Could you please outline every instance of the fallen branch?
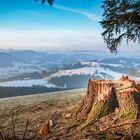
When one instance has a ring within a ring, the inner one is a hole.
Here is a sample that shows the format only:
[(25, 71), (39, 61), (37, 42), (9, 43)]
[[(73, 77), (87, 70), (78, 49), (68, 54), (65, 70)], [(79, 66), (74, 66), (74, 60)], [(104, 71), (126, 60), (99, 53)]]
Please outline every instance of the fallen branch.
[(67, 128), (67, 129), (71, 129), (76, 127), (82, 123), (76, 123), (68, 127)]
[(13, 138), (16, 139), (15, 128), (15, 124), (14, 115), (15, 114), (11, 113), (12, 125)]
[(128, 120), (124, 122), (116, 125), (113, 125), (104, 129), (104, 130), (99, 131), (98, 134), (101, 133), (108, 131), (109, 129), (125, 126), (123, 125), (135, 124), (139, 124), (140, 122), (140, 120)]
[(7, 139), (6, 138), (6, 135), (4, 131), (2, 126), (0, 124), (0, 131), (1, 129), (0, 135), (3, 140)]
[(29, 122), (29, 120), (27, 118), (25, 129), (23, 135), (23, 140), (24, 140), (24, 139), (26, 135), (27, 130)]

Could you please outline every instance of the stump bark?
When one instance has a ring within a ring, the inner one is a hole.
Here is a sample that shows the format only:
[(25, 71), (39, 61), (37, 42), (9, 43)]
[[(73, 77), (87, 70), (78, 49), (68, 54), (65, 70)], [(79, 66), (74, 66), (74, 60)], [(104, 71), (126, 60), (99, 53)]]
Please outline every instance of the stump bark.
[(122, 76), (120, 79), (120, 80), (113, 81), (109, 80), (98, 80), (90, 79), (88, 85), (87, 93), (76, 112), (76, 119), (79, 120), (85, 120), (86, 124), (91, 123), (89, 122), (95, 121), (106, 115), (110, 113), (115, 112), (115, 109), (118, 108), (118, 112), (115, 114), (119, 117), (121, 117), (127, 119), (135, 119), (139, 117), (140, 111), (140, 85), (136, 84), (135, 81), (128, 79), (128, 77), (126, 76)]

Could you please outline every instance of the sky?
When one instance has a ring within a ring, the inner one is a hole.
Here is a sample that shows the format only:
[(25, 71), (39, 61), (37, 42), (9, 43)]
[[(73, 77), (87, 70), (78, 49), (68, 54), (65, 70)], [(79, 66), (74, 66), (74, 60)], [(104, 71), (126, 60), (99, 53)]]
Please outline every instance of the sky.
[[(101, 35), (103, 30), (99, 22), (102, 18), (103, 10), (101, 7), (102, 3), (102, 0), (55, 0), (54, 5), (50, 7), (47, 3), (43, 5), (39, 2), (37, 3), (32, 0), (0, 0), (0, 49), (23, 49), (46, 50), (101, 50), (108, 51)], [(130, 43), (130, 45), (123, 43), (121, 50), (132, 50), (134, 51), (139, 50), (138, 45)], [(130, 46), (134, 46), (133, 48)]]

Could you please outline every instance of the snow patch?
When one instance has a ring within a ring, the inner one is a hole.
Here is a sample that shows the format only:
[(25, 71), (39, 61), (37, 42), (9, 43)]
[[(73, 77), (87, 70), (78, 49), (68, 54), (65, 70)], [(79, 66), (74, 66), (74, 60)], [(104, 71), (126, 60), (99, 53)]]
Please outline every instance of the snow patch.
[(97, 67), (86, 67), (77, 69), (65, 70), (60, 70), (54, 74), (51, 75), (50, 78), (57, 77), (59, 77), (69, 75), (69, 76), (76, 75), (86, 75), (90, 74), (91, 75), (95, 74), (97, 77), (97, 75), (101, 77), (103, 77), (101, 73), (104, 73), (113, 77), (115, 81), (116, 80), (120, 78), (118, 77), (121, 77), (122, 73), (115, 72), (111, 70), (106, 68), (107, 69), (105, 69), (99, 65), (95, 66)]
[(100, 64), (108, 66), (117, 67), (124, 67), (124, 65), (122, 64), (112, 64), (104, 63), (100, 63)]
[(98, 63), (96, 62), (81, 62), (81, 65), (93, 66), (97, 66)]
[(31, 80), (17, 80), (13, 81), (1, 82), (0, 85), (2, 87), (25, 87), (40, 86), (44, 86), (50, 88), (56, 88), (57, 86), (50, 83), (48, 83), (48, 81), (44, 79), (35, 79)]

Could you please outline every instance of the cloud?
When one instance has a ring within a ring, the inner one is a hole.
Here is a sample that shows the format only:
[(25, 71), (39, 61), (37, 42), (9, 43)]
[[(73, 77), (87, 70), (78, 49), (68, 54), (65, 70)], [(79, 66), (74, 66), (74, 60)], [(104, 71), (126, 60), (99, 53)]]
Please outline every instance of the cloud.
[(88, 49), (97, 50), (97, 48), (105, 49), (104, 44), (103, 46), (103, 41), (99, 31), (91, 30), (72, 30), (62, 29), (42, 30), (18, 30), (4, 29), (0, 29), (0, 47), (1, 49), (6, 48), (24, 49), (33, 49), (52, 50), (64, 50), (83, 49)]
[(101, 21), (101, 17), (95, 14), (84, 11), (80, 10), (77, 10), (63, 6), (59, 5), (56, 5), (55, 3), (54, 7), (60, 10), (62, 10), (75, 13), (80, 14), (93, 21), (97, 21), (97, 22)]
[[(63, 29), (35, 30), (26, 30), (8, 29), (0, 29), (0, 49), (7, 49), (11, 48), (16, 49), (25, 49), (44, 50), (58, 50), (62, 51), (77, 50), (94, 50), (109, 51), (106, 46), (101, 35), (101, 31), (99, 30), (77, 30)], [(128, 46), (125, 41), (124, 41), (120, 47), (119, 46), (118, 51), (128, 51), (130, 50), (132, 52), (136, 51), (140, 51), (140, 48), (138, 44), (131, 43), (130, 42)]]

